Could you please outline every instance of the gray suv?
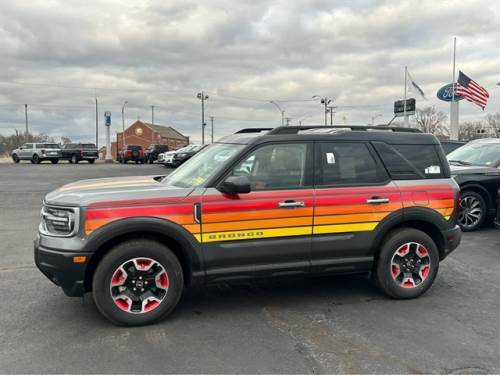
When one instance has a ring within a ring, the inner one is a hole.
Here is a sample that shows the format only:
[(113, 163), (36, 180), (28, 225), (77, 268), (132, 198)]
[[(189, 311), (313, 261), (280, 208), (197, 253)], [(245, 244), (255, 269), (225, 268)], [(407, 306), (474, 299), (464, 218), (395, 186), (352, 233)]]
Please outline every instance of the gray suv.
[(54, 143), (26, 143), (17, 149), (13, 150), (11, 155), (14, 162), (18, 163), (22, 160), (28, 160), (34, 164), (38, 164), (43, 161), (50, 160), (53, 164), (57, 164), (61, 156), (61, 150), (59, 145)]

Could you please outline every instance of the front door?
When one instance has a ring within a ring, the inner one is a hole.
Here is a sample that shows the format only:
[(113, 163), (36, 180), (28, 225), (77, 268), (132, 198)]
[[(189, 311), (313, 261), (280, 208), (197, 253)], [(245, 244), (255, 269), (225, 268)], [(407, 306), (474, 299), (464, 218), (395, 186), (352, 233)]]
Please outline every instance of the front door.
[(231, 195), (222, 193), (215, 188), (208, 188), (202, 198), (201, 210), (202, 236), (204, 258), (209, 279), (255, 276), (261, 274), (266, 276), (309, 272), (313, 213), (314, 191), (312, 187), (312, 143), (277, 143), (261, 145), (251, 151), (238, 162), (228, 175), (246, 175), (251, 183), (251, 192), (247, 194)]
[(385, 219), (398, 220), (402, 214), (402, 204), (399, 189), (389, 178), (371, 145), (363, 142), (318, 142), (315, 148), (316, 159), (314, 231), (311, 260), (313, 271), (352, 271), (370, 266), (373, 257), (370, 253), (378, 228)]

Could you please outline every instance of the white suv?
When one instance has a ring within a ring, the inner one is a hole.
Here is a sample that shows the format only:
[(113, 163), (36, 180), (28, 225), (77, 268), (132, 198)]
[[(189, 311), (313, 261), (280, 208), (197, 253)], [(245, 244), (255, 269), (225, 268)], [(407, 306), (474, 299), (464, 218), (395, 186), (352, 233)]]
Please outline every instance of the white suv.
[(13, 150), (11, 156), (14, 162), (18, 163), (22, 160), (28, 160), (34, 164), (38, 164), (43, 161), (50, 160), (53, 164), (57, 164), (61, 156), (61, 150), (59, 145), (54, 143), (26, 143), (17, 149)]

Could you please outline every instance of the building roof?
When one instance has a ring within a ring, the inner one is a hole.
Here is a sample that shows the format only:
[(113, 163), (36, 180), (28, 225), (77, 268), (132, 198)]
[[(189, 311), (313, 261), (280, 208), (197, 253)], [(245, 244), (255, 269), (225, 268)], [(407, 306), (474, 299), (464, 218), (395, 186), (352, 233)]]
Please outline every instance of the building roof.
[(189, 138), (188, 137), (182, 134), (170, 126), (152, 125), (154, 124), (143, 122), (145, 121), (141, 121), (142, 123), (161, 135), (162, 137), (176, 139), (186, 140)]

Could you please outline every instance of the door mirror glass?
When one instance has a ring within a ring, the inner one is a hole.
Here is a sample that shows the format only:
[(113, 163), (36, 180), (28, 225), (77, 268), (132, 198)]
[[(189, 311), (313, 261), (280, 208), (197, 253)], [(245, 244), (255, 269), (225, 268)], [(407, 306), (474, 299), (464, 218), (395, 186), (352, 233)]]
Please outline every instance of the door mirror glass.
[(218, 190), (226, 194), (234, 195), (237, 194), (243, 194), (250, 193), (251, 189), (250, 180), (245, 176), (230, 176), (218, 186)]

